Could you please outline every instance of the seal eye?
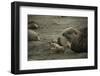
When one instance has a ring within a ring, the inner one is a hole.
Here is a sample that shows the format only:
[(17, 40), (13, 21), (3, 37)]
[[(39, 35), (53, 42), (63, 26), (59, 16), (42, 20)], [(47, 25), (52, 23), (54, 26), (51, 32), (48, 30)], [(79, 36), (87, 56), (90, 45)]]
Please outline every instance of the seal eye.
[(62, 35), (64, 36), (64, 32)]
[(76, 35), (79, 33), (75, 32), (73, 33)]

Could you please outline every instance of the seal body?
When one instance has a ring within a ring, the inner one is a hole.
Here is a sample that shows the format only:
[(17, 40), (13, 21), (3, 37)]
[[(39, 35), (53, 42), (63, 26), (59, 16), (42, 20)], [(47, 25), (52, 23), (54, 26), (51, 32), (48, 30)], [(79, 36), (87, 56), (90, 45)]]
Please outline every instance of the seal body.
[(29, 28), (28, 33), (28, 41), (36, 41), (40, 40), (40, 36), (39, 38), (38, 32), (37, 34), (34, 30), (30, 30)]
[(88, 50), (88, 36), (87, 29), (88, 31), (87, 27), (84, 28), (79, 31), (81, 32), (80, 35), (73, 39), (71, 46), (71, 49), (76, 52), (80, 52), (78, 53), (83, 52), (87, 52)]

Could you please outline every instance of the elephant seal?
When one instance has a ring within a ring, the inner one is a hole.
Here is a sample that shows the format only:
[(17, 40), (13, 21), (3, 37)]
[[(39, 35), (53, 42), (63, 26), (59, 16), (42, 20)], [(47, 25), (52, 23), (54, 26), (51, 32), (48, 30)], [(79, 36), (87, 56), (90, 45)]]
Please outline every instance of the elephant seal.
[(87, 27), (83, 28), (79, 31), (81, 32), (80, 35), (73, 39), (71, 46), (71, 49), (76, 52), (80, 53), (81, 52), (88, 52), (88, 36), (87, 29), (88, 31)]
[(28, 41), (39, 41), (40, 39), (39, 35), (37, 34), (39, 33), (37, 33), (33, 30), (28, 29)]

